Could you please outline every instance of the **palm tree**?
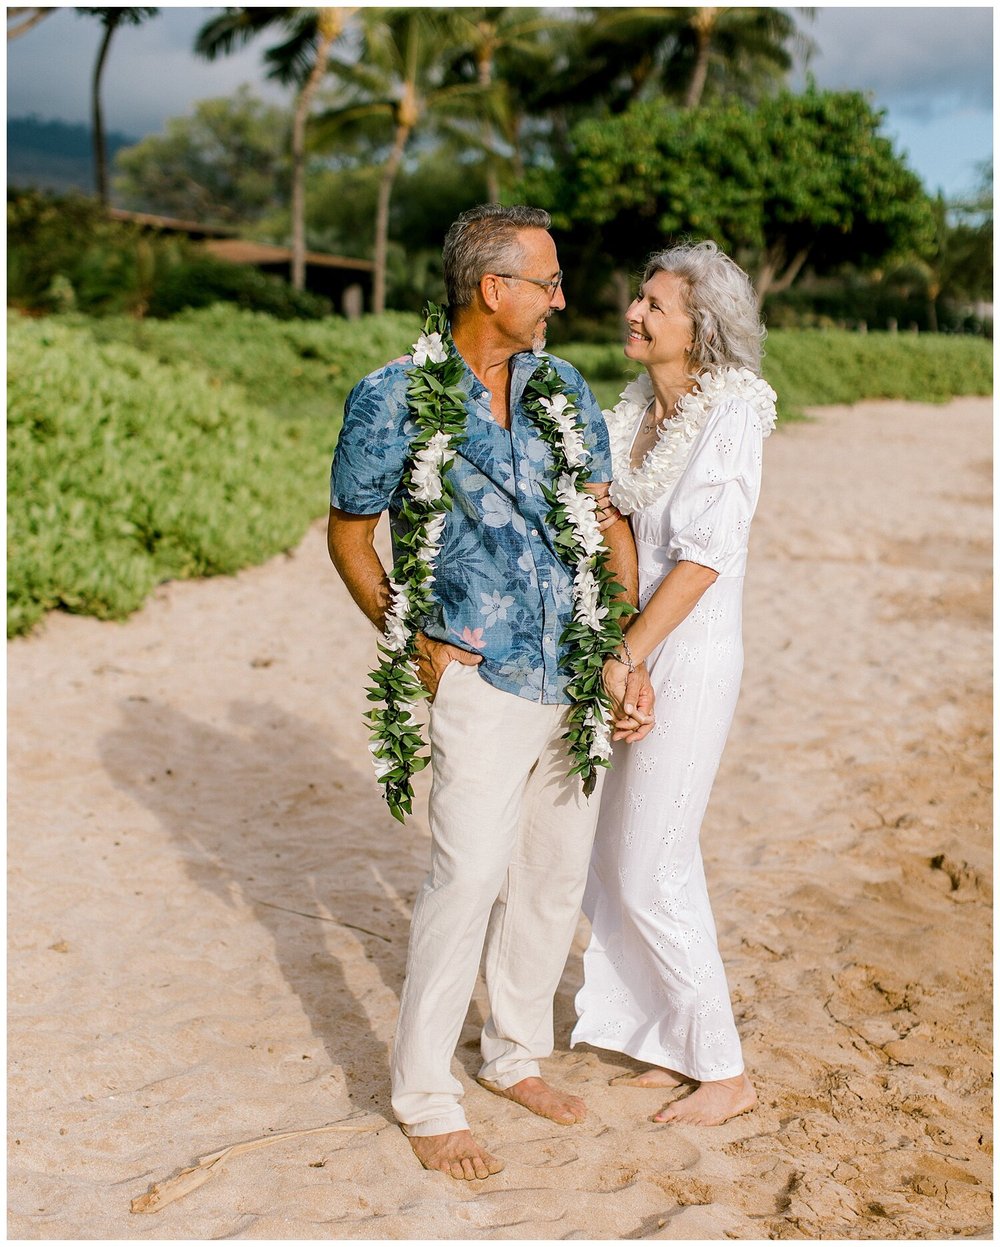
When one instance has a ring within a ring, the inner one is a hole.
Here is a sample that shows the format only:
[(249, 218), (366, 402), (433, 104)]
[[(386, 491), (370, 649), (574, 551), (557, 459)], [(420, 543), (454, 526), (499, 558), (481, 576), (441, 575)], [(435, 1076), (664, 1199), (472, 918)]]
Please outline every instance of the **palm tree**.
[(91, 103), (96, 189), (101, 205), (106, 208), (109, 202), (108, 191), (106, 144), (101, 103), (101, 81), (111, 42), (116, 30), (125, 25), (139, 25), (159, 12), (158, 8), (101, 7), (97, 8), (78, 8), (76, 12), (97, 17), (103, 26), (104, 30), (93, 72), (92, 82)]
[(479, 83), (447, 83), (444, 76), (448, 57), (461, 47), (464, 34), (457, 26), (454, 11), (408, 8), (363, 10), (363, 47), (356, 61), (330, 60), (342, 87), (342, 102), (317, 118), (313, 143), (318, 147), (332, 142), (350, 127), (371, 126), (390, 141), (379, 179), (376, 206), (374, 252), (373, 311), (380, 314), (385, 308), (389, 215), (392, 191), (405, 152), (416, 130), (430, 119), (471, 118), (474, 106), (487, 107), (490, 97)]
[[(662, 95), (684, 107), (698, 106), (707, 92), (719, 96), (736, 94), (750, 102), (760, 97), (791, 68), (793, 51), (808, 55), (813, 45), (799, 32), (792, 11), (777, 8), (711, 7), (668, 7), (576, 9), (577, 22), (567, 30), (567, 45), (559, 66), (546, 87), (548, 108), (574, 115), (624, 111), (635, 100)], [(799, 13), (811, 17), (813, 9), (798, 9)]]
[[(697, 107), (702, 101), (709, 79), (710, 70), (716, 66), (721, 83), (734, 87), (753, 90), (758, 84), (784, 75), (792, 66), (793, 61), (787, 45), (792, 42), (806, 57), (812, 51), (812, 43), (796, 29), (795, 20), (788, 11), (778, 8), (720, 7), (712, 6), (687, 8), (686, 29), (681, 31), (675, 61), (680, 64), (687, 60), (691, 66), (684, 102), (684, 108)], [(815, 9), (799, 9), (805, 16), (814, 17)]]
[(519, 157), (517, 141), (521, 118), (512, 78), (515, 64), (523, 71), (531, 66), (536, 74), (545, 73), (547, 49), (540, 43), (538, 36), (565, 24), (565, 18), (533, 8), (504, 7), (499, 8), (454, 9), (459, 25), (455, 33), (469, 45), (458, 59), (455, 68), (458, 75), (470, 70), (486, 97), (493, 101), (492, 115), (485, 108), (481, 120), (481, 142), (487, 158), (487, 194), (490, 201), (497, 202), (500, 197), (499, 166), (501, 162), (500, 148), (503, 143), (512, 148), (516, 163)]
[(327, 70), (333, 45), (357, 8), (269, 8), (247, 7), (229, 9), (203, 26), (196, 37), (195, 52), (211, 60), (246, 44), (262, 32), (283, 29), (287, 37), (284, 42), (268, 50), (264, 57), (270, 66), (268, 77), (285, 85), (295, 84), (298, 88), (294, 107), (291, 142), (292, 160), (291, 194), (292, 254), (292, 286), (301, 290), (305, 284), (305, 212), (306, 124), (314, 95)]
[(706, 83), (712, 46), (712, 39), (722, 9), (718, 7), (699, 7), (693, 9), (689, 24), (695, 36), (696, 46), (695, 62), (684, 103), (686, 108), (694, 108), (700, 103)]

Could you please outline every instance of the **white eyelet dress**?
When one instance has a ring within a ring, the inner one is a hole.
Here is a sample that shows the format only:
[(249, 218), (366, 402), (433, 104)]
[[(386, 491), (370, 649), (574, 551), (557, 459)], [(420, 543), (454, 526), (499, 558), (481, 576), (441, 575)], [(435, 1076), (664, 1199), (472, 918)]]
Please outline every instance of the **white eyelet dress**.
[(738, 1075), (744, 1068), (698, 844), (700, 829), (736, 705), (742, 672), (742, 594), (750, 524), (759, 496), (763, 438), (773, 425), (773, 406), (762, 414), (754, 400), (737, 394), (715, 396), (676, 484), (630, 517), (638, 549), (640, 609), (678, 561), (689, 560), (712, 568), (720, 574), (691, 613), (647, 659), (655, 696), (656, 727), (642, 743), (615, 743), (612, 771), (605, 784), (584, 907), (593, 931), (584, 959), (585, 983), (575, 999), (579, 1019), (570, 1040), (624, 1053), (704, 1082)]

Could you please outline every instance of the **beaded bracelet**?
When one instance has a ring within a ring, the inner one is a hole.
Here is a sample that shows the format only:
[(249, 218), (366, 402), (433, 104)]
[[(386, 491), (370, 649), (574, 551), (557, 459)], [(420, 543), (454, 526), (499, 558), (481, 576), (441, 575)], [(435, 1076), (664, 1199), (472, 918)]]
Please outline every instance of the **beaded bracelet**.
[(630, 648), (624, 636), (623, 635), (621, 642), (622, 647), (625, 653), (625, 658), (623, 659), (616, 654), (615, 657), (617, 661), (627, 666), (629, 674), (633, 674), (636, 668)]

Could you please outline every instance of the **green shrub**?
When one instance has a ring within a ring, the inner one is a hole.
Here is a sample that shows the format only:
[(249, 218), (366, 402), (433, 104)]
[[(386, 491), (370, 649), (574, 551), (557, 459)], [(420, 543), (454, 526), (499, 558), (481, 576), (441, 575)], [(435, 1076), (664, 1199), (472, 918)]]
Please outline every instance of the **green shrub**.
[(234, 572), (294, 545), (324, 504), (324, 471), (317, 446), (299, 421), (276, 422), (252, 406), (236, 387), (216, 385), (184, 361), (166, 365), (125, 345), (96, 343), (87, 331), (51, 322), (16, 319), (9, 326), (8, 455), (8, 634), (26, 632), (44, 612), (57, 606), (103, 618), (122, 618), (140, 606), (154, 585), (166, 579)]
[(767, 338), (764, 372), (785, 407), (794, 410), (808, 406), (855, 403), (868, 399), (890, 398), (940, 403), (955, 395), (971, 394), (986, 395), (992, 392), (992, 344), (981, 337), (880, 332), (864, 334), (835, 330), (773, 330)]
[[(942, 403), (955, 394), (988, 394), (992, 392), (992, 350), (990, 342), (976, 336), (874, 333), (860, 334), (842, 330), (772, 330), (768, 335), (762, 372), (777, 393), (779, 420), (801, 418), (803, 407), (860, 402), (866, 399), (893, 398)], [(603, 407), (612, 407), (625, 384), (639, 373), (639, 367), (624, 357), (620, 348), (568, 343), (557, 348), (557, 353), (575, 363), (590, 383)]]
[(99, 342), (124, 342), (168, 364), (181, 358), (215, 384), (237, 383), (251, 402), (276, 416), (315, 421), (332, 448), (346, 395), (360, 377), (407, 351), (419, 332), (419, 319), (411, 314), (391, 313), (348, 321), (337, 316), (314, 322), (280, 321), (269, 316), (221, 304), (209, 308), (185, 311), (170, 319), (137, 321), (124, 316), (94, 320), (72, 316), (63, 322), (83, 327)]
[(175, 265), (160, 277), (151, 293), (147, 310), (153, 317), (170, 317), (183, 310), (206, 307), (216, 303), (228, 303), (267, 314), (281, 320), (302, 319), (318, 319), (330, 314), (332, 307), (329, 300), (306, 291), (300, 291), (276, 276), (265, 274), (250, 266), (233, 264), (206, 255), (192, 258)]
[[(348, 322), (334, 317), (310, 321), (289, 321), (217, 303), (164, 320), (68, 315), (40, 320), (12, 317), (8, 327), (8, 634), (27, 632), (47, 610), (59, 607), (104, 618), (121, 618), (141, 605), (153, 586), (165, 579), (233, 572), (292, 546), (327, 505), (328, 468), (347, 393), (360, 377), (406, 351), (420, 329), (417, 316), (395, 313)], [(779, 394), (779, 418), (788, 420), (800, 407), (881, 397), (942, 401), (952, 394), (989, 394), (993, 380), (990, 343), (973, 338), (776, 330), (768, 338), (764, 372)], [(553, 349), (578, 365), (606, 407), (613, 404), (625, 382), (639, 371), (615, 345), (570, 344)]]
[(103, 618), (121, 618), (140, 606), (154, 585), (167, 579), (237, 571), (294, 545), (327, 504), (328, 470), (347, 392), (361, 376), (407, 350), (419, 328), (417, 317), (395, 314), (358, 320), (288, 321), (219, 304), (162, 321), (117, 316), (94, 319), (77, 315), (39, 320), (10, 317), (8, 339), (8, 634), (25, 633), (48, 610), (58, 607)]

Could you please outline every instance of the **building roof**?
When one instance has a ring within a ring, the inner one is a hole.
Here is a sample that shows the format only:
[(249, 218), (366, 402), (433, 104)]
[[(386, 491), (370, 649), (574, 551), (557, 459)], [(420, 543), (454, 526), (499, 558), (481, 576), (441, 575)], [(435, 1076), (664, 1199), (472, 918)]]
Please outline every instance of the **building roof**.
[[(291, 263), (292, 253), (290, 248), (254, 242), (236, 238), (211, 238), (204, 242), (203, 249), (216, 257), (235, 263), (254, 265), (273, 263)], [(323, 252), (306, 251), (305, 262), (310, 265), (356, 270), (360, 272), (371, 272), (375, 269), (373, 261), (337, 256)]]
[[(197, 222), (153, 214), (127, 211), (120, 209), (109, 209), (108, 214), (112, 219), (134, 223), (171, 232), (184, 233), (204, 240), (204, 249), (218, 258), (235, 263), (254, 265), (284, 263), (291, 263), (292, 253), (290, 248), (250, 241), (239, 237), (236, 228), (207, 225)], [(373, 261), (338, 256), (323, 252), (307, 251), (304, 258), (308, 265), (354, 270), (360, 272), (371, 272), (375, 269)]]
[(174, 232), (180, 232), (207, 237), (235, 237), (240, 232), (234, 227), (228, 227), (209, 225), (203, 223), (160, 215), (109, 208), (108, 216), (113, 219), (152, 227)]

